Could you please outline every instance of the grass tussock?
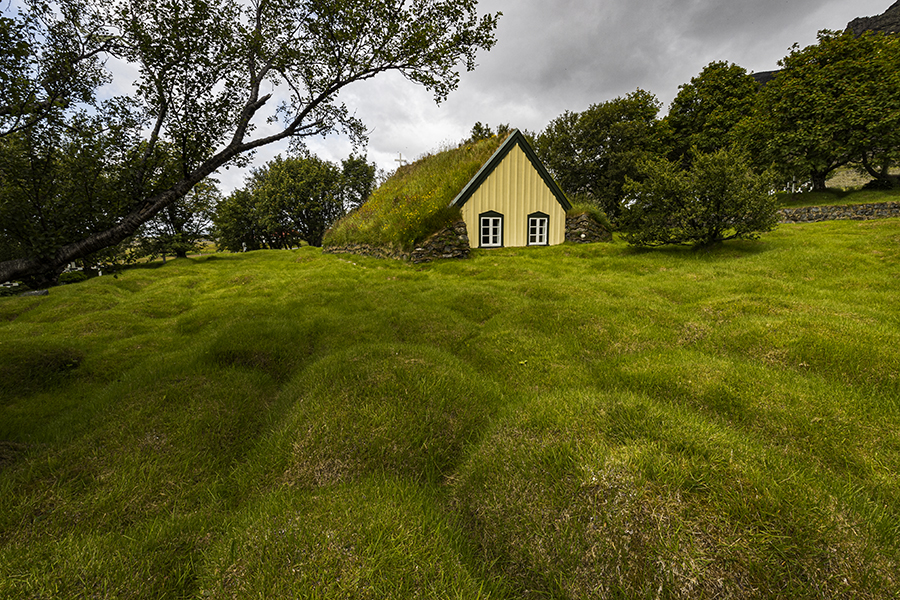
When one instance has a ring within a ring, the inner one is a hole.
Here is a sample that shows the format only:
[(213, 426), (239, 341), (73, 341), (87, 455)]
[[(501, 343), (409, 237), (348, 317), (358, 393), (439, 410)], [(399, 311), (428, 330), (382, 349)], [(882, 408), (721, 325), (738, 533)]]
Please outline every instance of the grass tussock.
[(323, 244), (335, 246), (351, 244), (364, 244), (410, 250), (429, 235), (459, 218), (459, 210), (449, 206), (452, 201), (504, 141), (505, 136), (496, 136), (423, 157), (411, 164), (403, 166), (373, 193), (366, 203), (337, 222), (325, 236)]
[(900, 272), (900, 220), (783, 225), (762, 240), (704, 249), (635, 250), (622, 242), (474, 252), (468, 261), (441, 261), (422, 267), (361, 257), (350, 260), (311, 248), (176, 260), (52, 289), (49, 296), (0, 299), (0, 598), (182, 597), (425, 598), (895, 598), (900, 570), (900, 317), (895, 291)]
[(566, 213), (568, 217), (576, 216), (584, 214), (588, 215), (597, 223), (610, 232), (615, 230), (607, 215), (593, 202), (586, 198), (580, 198), (576, 197), (572, 202), (572, 206)]

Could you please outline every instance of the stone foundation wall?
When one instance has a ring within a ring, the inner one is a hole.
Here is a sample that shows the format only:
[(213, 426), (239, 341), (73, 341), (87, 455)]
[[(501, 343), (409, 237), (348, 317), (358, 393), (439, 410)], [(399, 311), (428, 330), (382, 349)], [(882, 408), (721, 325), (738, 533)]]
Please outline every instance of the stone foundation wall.
[(576, 243), (591, 243), (611, 240), (611, 233), (599, 224), (591, 217), (587, 213), (573, 216), (567, 216), (566, 223), (565, 241)]
[(409, 260), (409, 253), (387, 247), (378, 246), (374, 246), (366, 244), (349, 244), (347, 245), (322, 247), (322, 252), (332, 254), (354, 254), (376, 258), (386, 259)]
[[(406, 260), (415, 263), (424, 263), (437, 259), (468, 258), (470, 254), (470, 246), (465, 221), (459, 220), (432, 235), (410, 252), (387, 247), (358, 244), (324, 247), (322, 252), (335, 254), (348, 253), (384, 259)], [(565, 241), (577, 243), (589, 243), (611, 240), (611, 234), (587, 214), (567, 217)]]
[(408, 260), (414, 263), (423, 263), (440, 258), (468, 258), (470, 253), (469, 241), (465, 223), (460, 220), (431, 235), (411, 252), (406, 252), (391, 248), (358, 244), (323, 248), (323, 252), (330, 253), (350, 253), (379, 258), (387, 258), (401, 260)]
[(805, 223), (832, 220), (865, 220), (883, 218), (900, 217), (900, 202), (876, 203), (852, 205), (787, 208), (779, 210), (781, 223)]
[(415, 248), (411, 254), (410, 259), (413, 263), (421, 263), (440, 258), (468, 258), (470, 254), (470, 245), (465, 221), (459, 220), (433, 234), (420, 245)]

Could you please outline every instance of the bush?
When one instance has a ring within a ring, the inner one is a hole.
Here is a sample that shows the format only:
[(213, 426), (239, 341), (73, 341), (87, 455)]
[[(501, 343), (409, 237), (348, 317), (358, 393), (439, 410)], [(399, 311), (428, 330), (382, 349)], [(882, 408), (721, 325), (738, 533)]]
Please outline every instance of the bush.
[(78, 283), (86, 280), (89, 278), (87, 274), (82, 271), (73, 271), (60, 274), (58, 281), (59, 284), (69, 284)]
[(760, 233), (772, 230), (777, 224), (776, 199), (769, 174), (757, 175), (750, 170), (746, 157), (731, 150), (720, 150), (709, 154), (696, 153), (691, 169), (683, 172), (676, 163), (663, 159), (651, 159), (642, 163), (643, 182), (629, 181), (626, 185), (626, 206), (620, 226), (628, 243), (640, 246), (655, 246), (673, 244), (709, 245), (732, 239), (757, 239)]
[(7, 297), (16, 296), (31, 290), (31, 288), (22, 282), (15, 282), (20, 285), (14, 285), (12, 281), (9, 285), (0, 285), (0, 297)]
[(260, 169), (255, 170), (247, 182), (246, 188), (237, 190), (218, 204), (213, 220), (215, 224), (214, 238), (218, 247), (233, 252), (266, 248), (276, 249), (296, 247), (305, 244), (321, 247), (324, 234), (349, 206), (357, 206), (364, 201), (374, 183), (375, 166), (366, 162), (365, 158), (349, 157), (340, 166), (311, 155), (283, 158), (279, 155)]

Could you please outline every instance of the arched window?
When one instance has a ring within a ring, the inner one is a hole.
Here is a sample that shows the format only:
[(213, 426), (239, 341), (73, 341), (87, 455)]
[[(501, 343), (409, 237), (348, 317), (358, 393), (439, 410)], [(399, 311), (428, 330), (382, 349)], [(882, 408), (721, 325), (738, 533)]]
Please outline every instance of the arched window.
[(479, 247), (503, 247), (503, 215), (494, 211), (479, 214)]
[(538, 212), (528, 215), (527, 224), (527, 245), (549, 245), (549, 237), (548, 233), (549, 227), (549, 215), (541, 212)]

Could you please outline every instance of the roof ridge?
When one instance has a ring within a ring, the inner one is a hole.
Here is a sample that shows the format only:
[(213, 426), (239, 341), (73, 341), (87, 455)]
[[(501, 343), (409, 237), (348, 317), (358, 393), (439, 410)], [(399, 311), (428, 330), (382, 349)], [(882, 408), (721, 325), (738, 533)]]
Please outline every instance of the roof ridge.
[(571, 205), (562, 190), (549, 173), (543, 163), (534, 151), (524, 134), (518, 129), (513, 129), (507, 137), (451, 202), (449, 206), (462, 207), (515, 146), (519, 145), (532, 165), (547, 185), (557, 200), (565, 210), (569, 210)]

